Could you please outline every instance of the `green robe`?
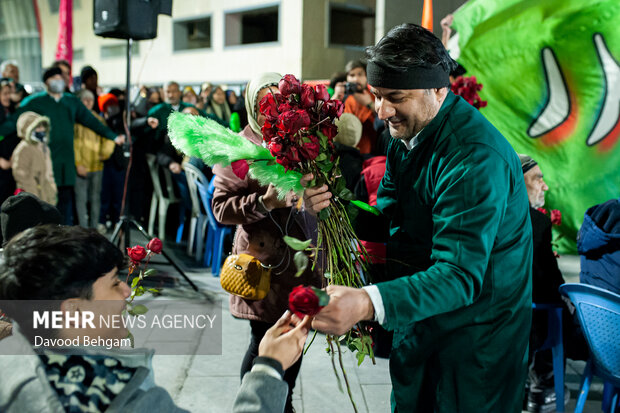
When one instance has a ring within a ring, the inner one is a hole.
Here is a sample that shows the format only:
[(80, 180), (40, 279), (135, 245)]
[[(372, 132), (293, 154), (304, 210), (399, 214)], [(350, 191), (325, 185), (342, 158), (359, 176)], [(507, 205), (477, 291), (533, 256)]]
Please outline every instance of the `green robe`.
[(55, 181), (57, 186), (74, 186), (76, 178), (76, 172), (74, 152), (74, 126), (76, 122), (81, 124), (100, 135), (112, 140), (118, 135), (101, 123), (82, 103), (76, 96), (65, 92), (58, 102), (46, 92), (40, 92), (23, 99), (19, 109), (0, 128), (0, 135), (7, 135), (15, 131), (17, 118), (25, 111), (32, 111), (50, 118), (51, 126), (49, 140), (49, 144)]
[(377, 284), (385, 310), (384, 327), (395, 332), (390, 360), (390, 372), (393, 385), (392, 406), (400, 412), (439, 412), (443, 413), (496, 412), (520, 412), (526, 374), (527, 350), (531, 319), (532, 237), (527, 194), (518, 157), (507, 141), (480, 113), (461, 98), (449, 92), (438, 114), (418, 136), (418, 145), (409, 151), (401, 141), (392, 139), (389, 146), (386, 172), (378, 192), (378, 207), (389, 219), (388, 274), (393, 280)]

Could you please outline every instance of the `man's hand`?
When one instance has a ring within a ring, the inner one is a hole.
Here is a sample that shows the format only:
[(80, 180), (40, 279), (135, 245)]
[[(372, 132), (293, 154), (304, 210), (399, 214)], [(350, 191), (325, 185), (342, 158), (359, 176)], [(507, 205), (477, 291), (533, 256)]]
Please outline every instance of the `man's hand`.
[(152, 129), (156, 129), (157, 128), (159, 124), (159, 120), (157, 118), (153, 117), (149, 117), (148, 116), (147, 121), (148, 126), (152, 128)]
[(77, 165), (76, 168), (77, 174), (80, 176), (85, 178), (87, 175), (88, 171), (86, 167), (81, 165)]
[(309, 330), (311, 319), (307, 316), (302, 320), (287, 310), (282, 317), (265, 334), (259, 345), (259, 356), (268, 357), (272, 358), (280, 362), (285, 371), (294, 364), (301, 356)]
[(11, 162), (11, 161), (4, 158), (0, 157), (0, 169), (7, 170), (11, 168), (12, 167)]
[(345, 333), (351, 329), (357, 322), (364, 320), (372, 320), (374, 316), (374, 308), (369, 295), (362, 289), (340, 286), (329, 285), (326, 289), (326, 291), (330, 297), (329, 304), (320, 311), (314, 318), (312, 324), (312, 328), (330, 334), (340, 335)]
[(328, 186), (324, 185), (317, 187), (307, 188), (308, 183), (313, 179), (313, 174), (306, 174), (301, 179), (302, 186), (305, 188), (304, 193), (304, 201), (305, 209), (313, 215), (317, 215), (321, 210), (326, 208), (329, 206), (332, 195), (328, 190)]
[(125, 143), (125, 135), (123, 134), (119, 135), (114, 139), (114, 141), (117, 145), (121, 145)]
[(171, 162), (169, 166), (169, 169), (172, 173), (176, 174), (180, 174), (182, 170), (182, 168), (180, 164), (176, 162)]
[(266, 193), (262, 196), (263, 203), (268, 211), (279, 208), (284, 208), (292, 205), (293, 199), (291, 196), (288, 196), (284, 199), (278, 199), (278, 193), (274, 185), (270, 184), (268, 188)]

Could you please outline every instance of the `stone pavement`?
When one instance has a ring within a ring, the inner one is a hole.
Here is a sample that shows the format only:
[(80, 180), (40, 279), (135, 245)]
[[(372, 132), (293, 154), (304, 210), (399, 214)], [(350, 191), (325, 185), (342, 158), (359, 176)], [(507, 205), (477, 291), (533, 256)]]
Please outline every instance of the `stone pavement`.
[[(208, 269), (196, 267), (184, 254), (181, 247), (167, 245), (167, 249), (178, 257), (190, 278), (199, 286), (202, 294), (222, 301), (223, 319), (222, 355), (192, 355), (176, 356), (156, 355), (154, 359), (155, 382), (167, 389), (179, 406), (193, 412), (222, 413), (230, 411), (239, 383), (239, 368), (249, 342), (249, 325), (248, 321), (235, 319), (229, 314), (227, 295), (220, 287), (218, 278), (212, 277)], [(319, 333), (303, 360), (294, 395), (294, 406), (298, 413), (354, 412), (346, 394), (340, 392), (328, 355), (325, 351), (326, 343), (323, 335)], [(344, 356), (344, 361), (354, 399), (359, 412), (377, 413), (390, 412), (390, 384), (388, 360), (376, 358), (377, 364), (373, 366), (367, 359), (359, 368), (353, 355), (347, 352)], [(566, 381), (571, 393), (571, 400), (565, 411), (573, 412), (581, 374), (585, 363), (568, 361)], [(560, 265), (569, 283), (578, 281), (579, 264), (578, 257), (561, 257)], [(177, 287), (164, 291), (163, 298), (194, 298), (198, 297), (184, 281), (180, 280)], [(602, 389), (601, 381), (595, 381), (590, 392), (585, 412), (599, 412)], [(165, 267), (159, 267), (163, 272)]]

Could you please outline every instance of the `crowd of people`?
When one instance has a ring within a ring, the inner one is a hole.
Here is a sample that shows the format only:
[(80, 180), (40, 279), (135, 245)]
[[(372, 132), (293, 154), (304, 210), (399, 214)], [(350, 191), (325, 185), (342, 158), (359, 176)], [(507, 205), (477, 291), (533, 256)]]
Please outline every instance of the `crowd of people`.
[[(393, 410), (423, 412), (520, 412), (523, 407), (536, 413), (556, 404), (549, 353), (536, 351), (546, 337), (546, 323), (532, 312), (532, 300), (565, 306), (557, 288), (564, 282), (551, 246), (551, 220), (540, 212), (548, 187), (534, 158), (517, 154), (508, 142), (474, 107), (450, 91), (451, 77), (462, 72), (435, 35), (419, 26), (405, 23), (390, 30), (375, 46), (367, 47), (365, 60), (351, 61), (330, 79), (330, 96), (344, 101), (345, 112), (339, 120), (336, 147), (348, 188), (379, 211), (379, 216), (361, 211), (353, 225), (372, 257), (373, 284), (359, 289), (337, 286), (326, 287), (331, 300), (315, 317), (302, 320), (286, 312), (289, 292), (297, 285), (323, 286), (319, 267), (306, 269), (298, 278), (285, 235), (316, 241), (317, 215), (330, 204), (332, 195), (326, 185), (304, 189), (302, 210), (295, 194), (279, 200), (274, 185), (263, 186), (248, 176), (241, 178), (229, 167), (202, 168), (214, 182), (213, 211), (219, 223), (237, 226), (231, 252), (251, 254), (274, 271), (270, 291), (263, 300), (254, 301), (230, 295), (230, 314), (250, 321), (251, 340), (240, 367), (242, 384), (235, 403), (235, 411), (293, 412), (292, 394), (302, 361), (301, 351), (310, 328), (340, 336), (361, 321), (376, 322), (376, 351), (390, 357)], [(183, 202), (179, 219), (184, 220), (190, 207), (183, 162), (201, 162), (178, 154), (167, 135), (168, 117), (173, 111), (208, 117), (232, 129), (238, 115), (241, 136), (261, 146), (264, 118), (258, 104), (267, 93), (276, 92), (281, 73), (263, 73), (251, 79), (241, 96), (207, 82), (199, 92), (169, 81), (162, 90), (143, 88), (131, 107), (131, 124), (124, 125), (123, 107), (127, 94), (119, 89), (101, 93), (94, 68), (81, 69), (81, 90), (70, 90), (71, 66), (61, 60), (44, 71), (45, 91), (23, 98), (16, 64), (2, 66), (0, 129), (0, 168), (15, 179), (12, 187), (3, 182), (2, 228), (6, 244), (0, 275), (0, 294), (4, 299), (53, 298), (77, 304), (111, 298), (124, 300), (131, 290), (115, 276), (123, 264), (122, 254), (93, 228), (118, 219), (127, 164), (125, 144), (131, 136), (133, 156), (129, 191), (133, 216), (140, 220), (148, 209), (146, 153), (155, 154), (158, 164), (171, 172)], [(117, 381), (101, 390), (108, 397), (95, 400), (101, 411), (108, 407), (138, 411), (177, 409), (167, 393), (149, 382), (150, 363), (135, 364), (113, 354), (81, 354), (82, 359), (113, 357), (107, 368)], [(4, 358), (2, 368), (20, 371), (19, 381), (0, 374), (0, 387), (10, 400), (7, 411), (20, 411), (41, 402), (49, 386), (35, 371), (42, 368), (55, 393), (46, 400), (63, 407), (74, 403), (61, 392), (62, 382), (51, 360), (33, 351), (29, 366)], [(565, 337), (570, 337), (569, 357), (587, 358), (584, 340), (566, 305)], [(38, 212), (40, 221), (16, 220), (19, 202)], [(589, 212), (597, 222), (614, 216), (612, 204)], [(16, 328), (0, 345), (24, 344), (25, 333)], [(59, 274), (50, 287), (43, 276), (50, 267)], [(138, 384), (131, 381), (142, 367), (145, 373)], [(27, 192), (10, 197), (16, 187)], [(34, 227), (35, 223), (66, 224)]]

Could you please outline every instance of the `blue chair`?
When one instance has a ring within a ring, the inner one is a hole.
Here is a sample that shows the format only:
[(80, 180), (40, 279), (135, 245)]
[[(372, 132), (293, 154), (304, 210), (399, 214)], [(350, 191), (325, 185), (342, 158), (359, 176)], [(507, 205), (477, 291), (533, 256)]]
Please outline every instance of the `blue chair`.
[(207, 234), (207, 244), (205, 249), (204, 266), (211, 266), (212, 275), (218, 277), (220, 272), (224, 245), (224, 240), (227, 235), (231, 233), (231, 227), (220, 224), (215, 218), (212, 208), (212, 203), (214, 187), (214, 182), (212, 179), (207, 189), (200, 181), (196, 180), (195, 182), (203, 205), (207, 213), (207, 217), (209, 226), (209, 230)]
[(554, 380), (554, 385), (556, 397), (556, 412), (565, 412), (564, 399), (564, 379), (565, 375), (564, 368), (564, 357), (562, 327), (562, 306), (558, 304), (551, 304), (533, 303), (531, 308), (535, 311), (547, 311), (548, 317), (548, 331), (546, 340), (538, 350), (552, 349)]
[(605, 383), (602, 408), (605, 413), (614, 412), (617, 405), (620, 393), (620, 295), (611, 292), (600, 288), (585, 284), (565, 284), (560, 287), (560, 292), (569, 297), (576, 309), (577, 315), (590, 351), (590, 356), (583, 375), (579, 397), (575, 409), (575, 413), (582, 413), (593, 375), (601, 377)]
[(208, 186), (208, 180), (200, 169), (188, 162), (184, 162), (184, 167), (190, 196), (192, 203), (192, 213), (188, 237), (187, 254), (190, 256), (194, 255), (194, 245), (195, 247), (195, 257), (196, 261), (200, 261), (203, 256), (204, 238), (207, 227), (207, 216), (204, 208), (202, 208), (200, 197), (195, 182), (198, 181), (204, 186)]

